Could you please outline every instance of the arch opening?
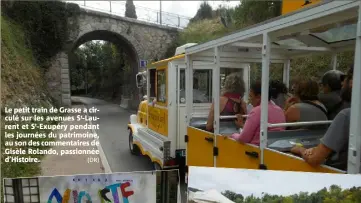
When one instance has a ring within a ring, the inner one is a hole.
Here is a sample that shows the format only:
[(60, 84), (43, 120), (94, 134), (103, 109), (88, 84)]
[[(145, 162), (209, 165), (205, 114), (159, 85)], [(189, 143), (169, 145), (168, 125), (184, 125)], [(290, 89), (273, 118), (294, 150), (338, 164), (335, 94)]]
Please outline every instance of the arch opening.
[(136, 92), (135, 75), (137, 74), (139, 65), (139, 54), (134, 46), (124, 37), (119, 34), (105, 30), (95, 30), (87, 33), (78, 38), (68, 51), (69, 66), (70, 94), (74, 96), (84, 96), (105, 99), (113, 102), (120, 103), (122, 99), (132, 99), (137, 96)]

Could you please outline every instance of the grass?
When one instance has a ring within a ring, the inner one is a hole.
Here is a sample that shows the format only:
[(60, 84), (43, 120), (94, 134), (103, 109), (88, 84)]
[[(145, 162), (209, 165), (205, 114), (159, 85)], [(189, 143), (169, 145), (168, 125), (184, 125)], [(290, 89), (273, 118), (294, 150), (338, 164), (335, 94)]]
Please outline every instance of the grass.
[(20, 27), (3, 16), (1, 18), (1, 33), (2, 37), (1, 42), (1, 64), (2, 68), (1, 77), (1, 100), (2, 104), (14, 104), (14, 101), (18, 102), (23, 101), (23, 102), (32, 103), (35, 95), (40, 95), (43, 85), (42, 75), (33, 58), (31, 50), (26, 47), (26, 38), (23, 31)]
[[(26, 177), (39, 175), (41, 172), (39, 163), (5, 163), (5, 141), (10, 141), (15, 139), (5, 139), (5, 133), (4, 128), (5, 124), (10, 124), (15, 122), (5, 122), (4, 106), (15, 108), (28, 106), (29, 107), (50, 107), (51, 103), (49, 98), (47, 98), (48, 93), (44, 87), (45, 86), (43, 76), (40, 69), (35, 62), (32, 52), (26, 45), (26, 37), (21, 27), (10, 20), (6, 16), (1, 16), (1, 33), (2, 37), (1, 42), (1, 61), (1, 99), (2, 105), (1, 128), (1, 162), (2, 160), (1, 173), (2, 177)], [(21, 130), (7, 130), (7, 132), (34, 133), (37, 131), (31, 129), (27, 130), (19, 129)], [(43, 156), (38, 155), (33, 157), (43, 158)], [(45, 124), (51, 124), (46, 122), (41, 122)], [(45, 133), (49, 133), (49, 131), (42, 131)], [(26, 145), (23, 149), (29, 148)], [(32, 120), (28, 124), (34, 123)], [(22, 122), (21, 124), (26, 124), (26, 122)]]

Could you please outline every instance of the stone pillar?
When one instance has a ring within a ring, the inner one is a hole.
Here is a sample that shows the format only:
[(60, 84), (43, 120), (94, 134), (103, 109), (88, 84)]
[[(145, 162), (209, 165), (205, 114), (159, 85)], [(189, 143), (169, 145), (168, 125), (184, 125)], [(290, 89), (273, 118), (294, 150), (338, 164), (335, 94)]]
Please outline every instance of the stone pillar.
[(55, 56), (46, 74), (46, 78), (49, 90), (50, 90), (51, 95), (58, 103), (59, 104), (63, 106), (71, 106), (70, 89), (69, 67), (68, 58), (68, 54), (63, 51), (62, 51)]
[(61, 82), (62, 102), (62, 106), (71, 106), (71, 93), (69, 71), (69, 65), (68, 54), (63, 52), (61, 52), (60, 55), (61, 73)]

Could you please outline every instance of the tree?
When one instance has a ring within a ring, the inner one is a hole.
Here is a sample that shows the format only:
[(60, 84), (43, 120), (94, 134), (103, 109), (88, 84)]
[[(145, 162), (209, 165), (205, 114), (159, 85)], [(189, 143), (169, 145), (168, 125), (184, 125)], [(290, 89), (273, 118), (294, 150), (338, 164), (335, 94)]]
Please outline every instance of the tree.
[(242, 196), (244, 195), (238, 194), (237, 193), (227, 190), (221, 194), (223, 195), (229, 199), (238, 203), (239, 202), (243, 202), (244, 197)]
[(281, 13), (281, 1), (259, 1), (247, 0), (243, 0), (240, 5), (235, 8), (234, 18), (238, 27), (240, 28), (248, 26), (259, 23), (272, 18), (280, 15)]
[(197, 11), (196, 15), (190, 20), (191, 23), (197, 21), (207, 19), (212, 19), (213, 17), (213, 11), (211, 6), (205, 1), (201, 3), (200, 7)]
[(288, 196), (284, 196), (276, 195), (264, 194), (261, 199), (252, 195), (244, 198), (241, 194), (238, 194), (228, 190), (222, 193), (225, 196), (236, 203), (324, 203), (322, 202), (329, 203), (357, 203), (361, 202), (361, 187), (355, 187), (348, 189), (343, 189), (336, 185), (332, 185), (329, 189), (325, 188), (322, 189), (317, 192), (310, 193), (306, 192), (302, 192)]
[(128, 67), (127, 56), (121, 48), (113, 44), (108, 42), (90, 41), (79, 47), (74, 53), (76, 62), (75, 60), (74, 66), (70, 67), (71, 81), (74, 90), (78, 92), (84, 92), (86, 87), (88, 93), (94, 97), (98, 97), (104, 99), (108, 99), (115, 100), (119, 98), (121, 93), (121, 87), (124, 83), (131, 82), (123, 79), (130, 76), (129, 71), (124, 71), (123, 67)]
[(133, 0), (127, 0), (126, 3), (125, 17), (137, 19), (136, 11), (135, 6), (133, 2)]

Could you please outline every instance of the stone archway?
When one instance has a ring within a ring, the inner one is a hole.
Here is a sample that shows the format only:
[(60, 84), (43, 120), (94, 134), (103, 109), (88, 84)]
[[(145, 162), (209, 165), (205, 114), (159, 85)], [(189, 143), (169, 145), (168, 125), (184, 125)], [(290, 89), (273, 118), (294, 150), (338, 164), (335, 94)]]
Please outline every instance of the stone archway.
[[(117, 33), (112, 32), (105, 30), (97, 30), (85, 34), (80, 37), (73, 45), (68, 54), (69, 58), (69, 65), (73, 64), (71, 58), (72, 60), (73, 51), (82, 44), (89, 41), (94, 40), (102, 40), (110, 42), (114, 44), (118, 47), (120, 47), (126, 52), (127, 56), (131, 70), (131, 76), (130, 83), (125, 84), (123, 90), (128, 90), (129, 94), (135, 92), (134, 88), (136, 87), (135, 80), (133, 79), (138, 71), (139, 61), (141, 57), (139, 53), (141, 49), (138, 43), (134, 43), (134, 45), (127, 39), (121, 35)], [(131, 100), (134, 95), (126, 94), (121, 95), (126, 97)]]
[[(133, 64), (131, 64), (134, 75), (139, 71), (139, 60), (143, 59), (148, 60), (161, 59), (166, 53), (171, 46), (178, 35), (178, 29), (157, 25), (123, 17), (111, 15), (104, 13), (80, 8), (79, 15), (68, 17), (68, 40), (61, 51), (52, 59), (50, 66), (46, 74), (46, 80), (52, 96), (60, 105), (67, 106), (71, 105), (70, 90), (69, 65), (69, 54), (78, 46), (86, 41), (95, 40), (103, 40), (123, 44), (129, 52), (133, 55), (132, 60)], [(134, 97), (130, 99), (135, 108), (139, 100)], [(133, 93), (136, 90), (135, 77), (132, 81)]]
[[(142, 48), (131, 36), (127, 35), (122, 35), (118, 33), (106, 30), (92, 30), (94, 31), (84, 32), (80, 33), (78, 38), (74, 42), (70, 44), (66, 47), (66, 51), (63, 51), (57, 54), (52, 62), (50, 70), (46, 73), (47, 77), (48, 85), (53, 95), (52, 95), (56, 100), (61, 101), (62, 106), (71, 106), (71, 91), (70, 78), (69, 71), (70, 65), (73, 61), (71, 60), (74, 50), (84, 43), (93, 40), (102, 40), (110, 42), (118, 46), (123, 48), (127, 54), (130, 64), (132, 72), (132, 77), (135, 76), (139, 69), (139, 61), (143, 55)], [(135, 80), (131, 80), (131, 85), (130, 83), (131, 91), (136, 89)], [(137, 95), (133, 95), (132, 100)], [(129, 41), (132, 40), (133, 42)]]

